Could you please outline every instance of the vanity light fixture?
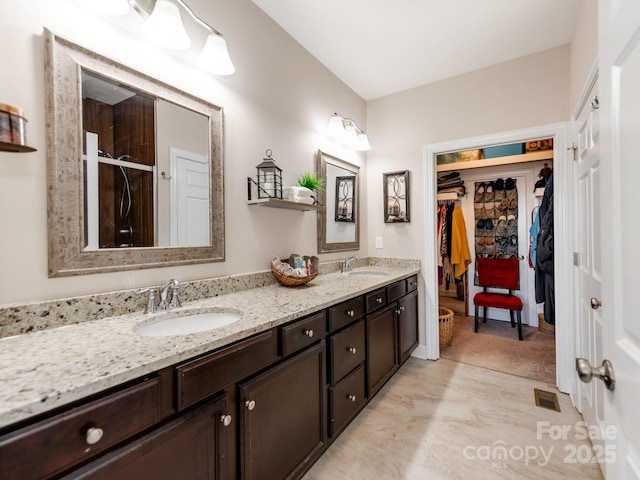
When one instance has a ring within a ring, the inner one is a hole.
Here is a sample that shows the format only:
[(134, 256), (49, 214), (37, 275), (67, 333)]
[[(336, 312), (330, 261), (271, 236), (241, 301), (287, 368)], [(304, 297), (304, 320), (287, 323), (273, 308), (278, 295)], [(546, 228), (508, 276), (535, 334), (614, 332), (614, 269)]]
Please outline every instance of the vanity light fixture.
[(369, 151), (371, 148), (367, 137), (364, 131), (358, 127), (356, 123), (351, 119), (343, 117), (335, 112), (331, 117), (327, 131), (328, 136), (341, 143), (357, 151)]
[[(201, 43), (201, 38), (206, 37), (197, 61), (200, 67), (212, 73), (220, 75), (232, 75), (235, 70), (222, 34), (198, 17), (183, 0), (128, 0), (128, 2), (139, 15), (146, 19), (144, 27), (145, 32), (152, 40), (161, 45), (176, 50), (184, 50), (189, 48), (191, 44)], [(191, 21), (185, 24), (182, 16), (186, 13)], [(194, 28), (200, 31), (194, 32)]]

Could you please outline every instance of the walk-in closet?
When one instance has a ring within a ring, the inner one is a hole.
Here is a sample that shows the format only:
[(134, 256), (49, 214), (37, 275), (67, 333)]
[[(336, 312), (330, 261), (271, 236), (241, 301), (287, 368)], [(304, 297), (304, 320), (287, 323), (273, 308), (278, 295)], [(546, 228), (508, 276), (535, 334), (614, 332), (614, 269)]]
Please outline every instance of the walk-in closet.
[[(438, 259), (439, 306), (450, 309), (455, 315), (454, 333), (450, 346), (441, 346), (441, 356), (464, 361), (465, 354), (490, 363), (514, 363), (514, 368), (522, 367), (522, 377), (530, 374), (535, 378), (554, 383), (555, 367), (553, 254), (553, 139), (542, 139), (515, 144), (437, 155), (437, 201), (436, 206)], [(514, 276), (511, 289), (487, 288), (486, 279), (478, 278), (477, 258), (490, 259), (498, 276)], [(512, 294), (510, 298), (502, 297), (488, 308), (474, 304), (474, 298), (482, 293)], [(507, 273), (506, 263), (514, 268), (516, 273)], [(527, 350), (535, 351), (532, 358), (525, 358)], [(534, 345), (545, 346), (542, 354)], [(520, 321), (522, 325), (521, 342), (519, 341)], [(512, 353), (519, 359), (513, 362)], [(513, 259), (507, 263), (501, 259)]]

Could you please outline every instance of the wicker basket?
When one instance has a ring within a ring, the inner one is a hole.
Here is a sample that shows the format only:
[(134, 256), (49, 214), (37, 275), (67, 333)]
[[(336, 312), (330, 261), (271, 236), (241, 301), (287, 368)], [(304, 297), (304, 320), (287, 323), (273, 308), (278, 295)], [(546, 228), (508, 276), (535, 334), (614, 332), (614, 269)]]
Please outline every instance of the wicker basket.
[(318, 272), (308, 276), (304, 277), (292, 277), (284, 275), (276, 270), (272, 265), (271, 269), (272, 273), (277, 280), (282, 284), (286, 286), (296, 286), (303, 285), (314, 279), (318, 274)]
[(439, 307), (439, 344), (440, 348), (446, 347), (450, 345), (453, 337), (453, 332), (454, 320), (453, 322), (454, 312), (447, 308), (443, 307)]

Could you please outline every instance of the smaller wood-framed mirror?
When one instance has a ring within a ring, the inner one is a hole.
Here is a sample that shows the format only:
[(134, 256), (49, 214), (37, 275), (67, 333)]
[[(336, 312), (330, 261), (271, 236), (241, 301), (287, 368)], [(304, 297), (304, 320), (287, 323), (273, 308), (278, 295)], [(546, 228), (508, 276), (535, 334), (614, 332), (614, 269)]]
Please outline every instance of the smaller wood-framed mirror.
[(325, 180), (326, 191), (319, 194), (318, 201), (327, 208), (318, 212), (317, 222), (318, 240), (318, 253), (324, 253), (355, 250), (360, 249), (359, 236), (359, 186), (358, 181), (359, 167), (319, 150), (316, 157), (318, 177)]
[(384, 207), (384, 219), (385, 223), (405, 223), (410, 222), (409, 183), (409, 170), (387, 173), (383, 173)]

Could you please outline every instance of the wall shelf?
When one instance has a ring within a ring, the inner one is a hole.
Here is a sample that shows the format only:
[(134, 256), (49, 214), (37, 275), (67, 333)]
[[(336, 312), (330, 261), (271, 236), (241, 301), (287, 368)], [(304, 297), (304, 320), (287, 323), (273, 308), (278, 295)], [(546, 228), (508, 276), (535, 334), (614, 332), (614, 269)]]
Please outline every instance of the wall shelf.
[(553, 160), (554, 156), (554, 150), (546, 150), (544, 151), (536, 151), (522, 154), (500, 157), (481, 159), (469, 161), (462, 161), (454, 163), (439, 165), (435, 166), (438, 173), (442, 172), (492, 166), (518, 163), (547, 160)]
[(327, 209), (325, 206), (320, 206), (285, 200), (273, 198), (260, 198), (262, 199), (249, 200), (248, 203), (250, 205), (257, 205), (270, 207), (275, 208), (289, 209), (296, 210), (305, 211), (314, 210), (318, 211)]
[(0, 141), (0, 151), (9, 152), (19, 153), (26, 152), (32, 152), (36, 151), (36, 149), (28, 146), (5, 142)]

